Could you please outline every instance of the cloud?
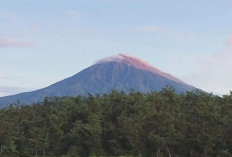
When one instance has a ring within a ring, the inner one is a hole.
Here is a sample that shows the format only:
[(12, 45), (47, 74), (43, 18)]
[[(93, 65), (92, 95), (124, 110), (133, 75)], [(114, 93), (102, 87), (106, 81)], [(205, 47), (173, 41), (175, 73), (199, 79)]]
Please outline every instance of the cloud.
[(82, 28), (78, 31), (81, 33), (86, 34), (92, 34), (96, 33), (96, 30), (92, 28)]
[(10, 76), (4, 72), (2, 71), (0, 71), (0, 80), (21, 80), (27, 78), (22, 76), (16, 76), (18, 77), (14, 76)]
[(196, 85), (202, 89), (207, 91), (208, 92), (212, 92), (216, 94), (221, 94), (219, 95), (228, 94), (230, 90), (231, 92), (232, 90), (232, 81), (231, 83), (232, 77), (232, 72), (231, 74), (232, 64), (231, 60), (232, 58), (232, 49), (226, 49), (228, 50), (223, 50), (219, 52), (215, 53), (210, 56), (199, 56), (194, 59), (193, 59), (194, 64), (198, 67), (193, 73), (183, 78), (184, 79), (189, 83), (193, 85)]
[(69, 12), (68, 10), (68, 15), (73, 17), (80, 18), (82, 17), (82, 14), (76, 11), (72, 10), (70, 10)]
[(7, 79), (8, 77), (4, 72), (0, 71), (0, 79)]
[(37, 31), (41, 30), (41, 26), (39, 25), (35, 25), (31, 26), (31, 29), (35, 31)]
[(227, 45), (232, 45), (232, 37), (230, 37), (226, 42)]
[(15, 21), (17, 17), (18, 16), (14, 13), (7, 13), (7, 15), (6, 13), (4, 17), (6, 21), (11, 22)]
[(35, 47), (37, 44), (35, 42), (31, 41), (18, 41), (11, 38), (0, 38), (0, 48), (13, 48), (11, 47), (16, 48), (28, 48)]
[(150, 25), (151, 26), (143, 26), (132, 28), (132, 31), (135, 32), (139, 33), (140, 32), (155, 33), (163, 33), (172, 35), (180, 37), (190, 37), (195, 36), (195, 33), (191, 32), (182, 32), (175, 30), (163, 27), (158, 26), (154, 26)]
[(141, 27), (137, 27), (133, 29), (134, 31), (139, 32), (163, 32), (167, 33), (168, 31), (168, 33), (173, 32), (175, 32), (171, 30), (163, 27), (153, 26), (143, 26)]
[(0, 97), (5, 96), (16, 94), (24, 92), (32, 91), (34, 89), (30, 89), (19, 87), (12, 87), (4, 86), (0, 86)]

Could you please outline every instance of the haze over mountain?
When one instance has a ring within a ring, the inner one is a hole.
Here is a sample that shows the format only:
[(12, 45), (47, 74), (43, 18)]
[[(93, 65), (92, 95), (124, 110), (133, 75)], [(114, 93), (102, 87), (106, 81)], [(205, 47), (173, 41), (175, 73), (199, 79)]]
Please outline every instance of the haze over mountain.
[(136, 91), (146, 92), (155, 91), (159, 91), (166, 86), (172, 87), (179, 93), (198, 89), (176, 78), (169, 74), (163, 72), (151, 66), (147, 63), (137, 58), (127, 55), (123, 54), (119, 54), (119, 55), (108, 57), (98, 61), (93, 65), (70, 77), (45, 88), (30, 92), (27, 92), (15, 95), (3, 97), (0, 98), (0, 108), (5, 107), (11, 103), (15, 103), (18, 99), (22, 103), (31, 104), (35, 102), (40, 102), (47, 96), (51, 97), (56, 96), (70, 96), (85, 95), (89, 93), (95, 94), (97, 93), (101, 94), (110, 92), (112, 89), (121, 90), (127, 92), (133, 89)]

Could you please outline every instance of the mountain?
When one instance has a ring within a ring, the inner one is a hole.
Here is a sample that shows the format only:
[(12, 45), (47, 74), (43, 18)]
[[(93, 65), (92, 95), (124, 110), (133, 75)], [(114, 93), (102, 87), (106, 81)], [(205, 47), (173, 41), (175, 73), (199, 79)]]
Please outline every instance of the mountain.
[(85, 95), (89, 93), (95, 94), (98, 93), (100, 94), (109, 92), (113, 89), (119, 90), (123, 90), (127, 92), (132, 88), (136, 91), (147, 92), (153, 91), (157, 91), (161, 90), (165, 86), (173, 87), (176, 91), (178, 93), (194, 90), (197, 89), (176, 78), (169, 74), (163, 72), (151, 66), (147, 63), (137, 58), (128, 55), (122, 54), (114, 56), (105, 58), (97, 62), (93, 65), (76, 74), (73, 76), (63, 80), (45, 88), (41, 89), (31, 92), (27, 92), (15, 95), (0, 98), (0, 108), (4, 107), (19, 100), (22, 103), (31, 104), (34, 102), (40, 102), (47, 96), (51, 97), (56, 96), (70, 96)]

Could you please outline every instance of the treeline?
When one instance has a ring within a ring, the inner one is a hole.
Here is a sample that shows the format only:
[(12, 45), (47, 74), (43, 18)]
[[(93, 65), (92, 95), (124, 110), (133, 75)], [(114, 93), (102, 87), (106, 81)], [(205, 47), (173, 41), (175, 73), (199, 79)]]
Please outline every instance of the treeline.
[(85, 97), (79, 96), (75, 97), (51, 98), (45, 98), (43, 102), (30, 106), (15, 104), (7, 108), (0, 110), (0, 157), (29, 157), (33, 156), (56, 157), (120, 156), (157, 157), (232, 157), (232, 92), (228, 95), (221, 97), (197, 91), (184, 94), (177, 94), (171, 89), (166, 88), (159, 92), (152, 92), (146, 94), (132, 91), (128, 94), (121, 92), (113, 91), (106, 95), (89, 95)]

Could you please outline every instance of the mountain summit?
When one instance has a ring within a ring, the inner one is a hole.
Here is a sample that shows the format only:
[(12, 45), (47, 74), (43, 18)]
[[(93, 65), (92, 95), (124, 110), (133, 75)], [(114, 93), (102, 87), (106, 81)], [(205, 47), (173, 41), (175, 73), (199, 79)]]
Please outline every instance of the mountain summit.
[(176, 91), (178, 93), (194, 90), (197, 89), (192, 86), (185, 83), (169, 74), (163, 72), (151, 66), (147, 63), (138, 58), (123, 54), (117, 55), (105, 58), (98, 61), (93, 65), (76, 74), (73, 76), (63, 80), (45, 88), (37, 90), (32, 92), (28, 92), (10, 96), (0, 98), (0, 108), (1, 108), (17, 101), (18, 100), (22, 103), (31, 104), (35, 102), (40, 102), (47, 96), (51, 97), (56, 96), (69, 96), (86, 95), (89, 93), (95, 94), (97, 93), (101, 94), (110, 92), (112, 89), (121, 90), (128, 92), (132, 89), (142, 92), (159, 91), (166, 86), (173, 87)]
[(97, 62), (99, 64), (101, 64), (109, 62), (113, 62), (124, 63), (130, 66), (133, 66), (139, 69), (152, 72), (153, 73), (155, 73), (169, 79), (180, 83), (184, 83), (184, 82), (178, 79), (167, 73), (165, 73), (151, 66), (146, 62), (138, 58), (125, 54), (120, 54), (113, 56), (102, 59)]

